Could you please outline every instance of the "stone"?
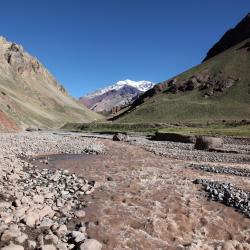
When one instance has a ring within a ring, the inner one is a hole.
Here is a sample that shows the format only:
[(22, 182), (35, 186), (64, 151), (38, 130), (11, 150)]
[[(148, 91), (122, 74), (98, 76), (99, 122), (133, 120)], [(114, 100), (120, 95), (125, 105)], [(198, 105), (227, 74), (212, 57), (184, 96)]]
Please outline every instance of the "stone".
[(33, 250), (34, 249), (36, 248), (36, 242), (34, 241), (28, 240), (28, 248)]
[(61, 237), (65, 235), (67, 232), (67, 226), (66, 225), (62, 225), (58, 228), (57, 228), (56, 232), (55, 232), (57, 236)]
[(51, 227), (54, 223), (54, 221), (52, 219), (45, 217), (41, 222), (39, 226), (40, 227)]
[(94, 239), (86, 239), (85, 242), (80, 245), (80, 250), (101, 250), (102, 248), (102, 244), (96, 240)]
[(84, 210), (77, 210), (79, 211), (75, 211), (74, 214), (77, 218), (80, 218), (85, 217), (86, 214)]
[(223, 139), (221, 138), (212, 137), (204, 136), (199, 136), (196, 138), (195, 147), (193, 148), (200, 150), (209, 150), (213, 149), (220, 148), (223, 146)]
[(116, 133), (113, 137), (113, 141), (122, 141), (126, 142), (129, 141), (129, 136), (127, 134), (123, 133)]
[(21, 236), (21, 232), (17, 225), (11, 225), (8, 230), (5, 230), (2, 235), (1, 237), (1, 241), (9, 241), (13, 239), (13, 238), (17, 238), (17, 237)]
[(15, 241), (18, 243), (23, 244), (28, 238), (28, 236), (26, 234), (22, 233), (22, 235), (16, 238)]
[(42, 218), (46, 216), (53, 217), (54, 213), (55, 213), (50, 206), (46, 205), (39, 211), (39, 217)]
[(41, 246), (41, 250), (56, 250), (56, 247), (55, 246), (50, 244), (51, 245), (45, 245)]
[(36, 195), (33, 197), (33, 201), (36, 203), (39, 203), (43, 204), (44, 202), (44, 197), (41, 195)]
[(46, 193), (44, 196), (45, 199), (52, 199), (54, 196), (54, 194), (49, 192), (50, 193)]
[(84, 233), (79, 232), (79, 233), (75, 238), (75, 242), (78, 243), (84, 241), (86, 237)]
[(9, 208), (11, 206), (11, 202), (0, 202), (0, 209), (5, 208)]
[(45, 236), (45, 240), (51, 241), (52, 243), (56, 245), (57, 244), (59, 240), (57, 236), (53, 234), (50, 234)]
[(56, 247), (58, 248), (56, 249), (63, 250), (68, 250), (67, 245), (66, 243), (58, 243)]
[(20, 207), (21, 205), (21, 201), (18, 199), (16, 199), (13, 203), (14, 206), (16, 207)]
[(34, 227), (37, 222), (39, 219), (39, 214), (34, 212), (29, 212), (24, 218), (24, 222), (25, 222), (27, 226), (32, 227)]
[(2, 250), (24, 250), (24, 247), (22, 246), (11, 243), (11, 244), (2, 248)]

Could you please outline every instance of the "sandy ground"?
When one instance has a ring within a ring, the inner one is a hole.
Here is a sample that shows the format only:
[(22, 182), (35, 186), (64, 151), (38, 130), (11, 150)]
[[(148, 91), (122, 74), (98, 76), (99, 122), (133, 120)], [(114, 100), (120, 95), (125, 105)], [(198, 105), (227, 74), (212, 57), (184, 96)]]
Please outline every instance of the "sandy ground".
[[(97, 139), (107, 147), (104, 155), (81, 157), (77, 156), (68, 158), (50, 157), (49, 164), (45, 166), (38, 159), (35, 163), (41, 167), (67, 169), (90, 180), (96, 180), (98, 187), (95, 192), (85, 198), (86, 204), (86, 215), (85, 220), (89, 237), (94, 238), (103, 243), (103, 249), (208, 249), (250, 249), (250, 219), (245, 217), (233, 209), (217, 202), (208, 200), (205, 193), (200, 186), (192, 183), (193, 179), (200, 178), (223, 181), (228, 181), (246, 190), (250, 190), (250, 178), (203, 172), (186, 168), (188, 161), (171, 159), (166, 157), (156, 155), (139, 147), (122, 142), (114, 142), (110, 140)], [(243, 167), (239, 164), (227, 163), (226, 166)], [(249, 164), (244, 164), (244, 168), (250, 168)]]

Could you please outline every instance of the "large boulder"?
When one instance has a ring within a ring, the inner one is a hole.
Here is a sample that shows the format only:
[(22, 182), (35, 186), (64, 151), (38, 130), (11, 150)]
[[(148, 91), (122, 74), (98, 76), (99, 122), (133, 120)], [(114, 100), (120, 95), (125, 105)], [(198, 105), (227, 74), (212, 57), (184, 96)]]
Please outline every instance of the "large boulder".
[(199, 136), (196, 138), (195, 147), (193, 148), (200, 150), (209, 150), (221, 148), (223, 145), (223, 139), (221, 138), (213, 137), (203, 136)]
[(113, 137), (113, 141), (129, 141), (129, 136), (127, 134), (123, 133), (116, 133)]

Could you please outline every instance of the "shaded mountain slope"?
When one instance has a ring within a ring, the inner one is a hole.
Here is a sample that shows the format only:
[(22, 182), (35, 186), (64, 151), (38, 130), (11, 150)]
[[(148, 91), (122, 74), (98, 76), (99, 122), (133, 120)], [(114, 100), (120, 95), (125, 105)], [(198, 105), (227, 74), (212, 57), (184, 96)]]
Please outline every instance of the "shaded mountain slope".
[(230, 48), (247, 39), (250, 38), (250, 13), (232, 29), (228, 30), (216, 44), (208, 51), (207, 55), (204, 60), (204, 61), (209, 59), (214, 56)]
[(135, 101), (130, 109), (115, 119), (119, 122), (202, 122), (228, 120), (237, 120), (250, 119), (250, 39), (245, 39), (233, 47), (217, 55), (197, 66), (167, 81), (161, 83), (157, 85), (152, 89), (144, 93), (139, 99)]
[(73, 120), (85, 122), (97, 119), (99, 116), (85, 108), (78, 102), (68, 95), (66, 91), (37, 59), (24, 51), (23, 47), (14, 43), (8, 41), (4, 38), (0, 36), (0, 130), (5, 131), (18, 130), (27, 126), (50, 127), (56, 127)]

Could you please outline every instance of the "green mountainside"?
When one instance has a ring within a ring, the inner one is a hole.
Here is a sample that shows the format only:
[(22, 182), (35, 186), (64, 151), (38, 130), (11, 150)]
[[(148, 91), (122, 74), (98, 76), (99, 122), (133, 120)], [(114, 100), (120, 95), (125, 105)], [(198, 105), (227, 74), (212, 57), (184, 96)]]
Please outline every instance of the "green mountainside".
[[(133, 104), (130, 109), (123, 113), (113, 119), (120, 123), (167, 122), (173, 123), (178, 122), (190, 122), (194, 123), (207, 122), (238, 120), (250, 120), (250, 37), (250, 32), (244, 32), (244, 28), (250, 30), (250, 15), (247, 15), (234, 29), (230, 30), (229, 40), (223, 37), (205, 59), (203, 63), (167, 81), (160, 83), (150, 90), (145, 93), (137, 100)], [(238, 35), (244, 33), (243, 40), (235, 45), (235, 39), (232, 37)], [(227, 32), (224, 36), (229, 36)], [(233, 46), (229, 45), (231, 41)], [(223, 46), (226, 48), (223, 52)]]

